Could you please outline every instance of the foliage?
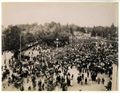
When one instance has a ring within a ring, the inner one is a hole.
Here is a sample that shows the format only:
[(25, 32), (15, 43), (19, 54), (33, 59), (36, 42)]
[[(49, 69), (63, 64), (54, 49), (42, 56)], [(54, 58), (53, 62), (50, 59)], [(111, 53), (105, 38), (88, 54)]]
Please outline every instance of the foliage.
[(115, 27), (112, 23), (111, 27), (104, 27), (100, 26), (92, 27), (82, 27), (72, 24), (61, 25), (60, 23), (52, 22), (50, 23), (46, 23), (43, 25), (35, 23), (33, 24), (25, 24), (12, 26), (12, 25), (2, 30), (2, 50), (15, 51), (19, 50), (21, 45), (21, 48), (27, 47), (28, 45), (33, 43), (37, 41), (41, 41), (45, 43), (45, 42), (54, 45), (54, 40), (55, 42), (56, 38), (60, 38), (59, 39), (62, 43), (63, 46), (66, 43), (64, 42), (69, 42), (69, 38), (70, 36), (74, 36), (74, 31), (76, 31), (80, 33), (87, 33), (91, 34), (91, 37), (95, 37), (98, 36), (107, 39), (112, 40), (116, 40), (118, 36), (117, 27)]

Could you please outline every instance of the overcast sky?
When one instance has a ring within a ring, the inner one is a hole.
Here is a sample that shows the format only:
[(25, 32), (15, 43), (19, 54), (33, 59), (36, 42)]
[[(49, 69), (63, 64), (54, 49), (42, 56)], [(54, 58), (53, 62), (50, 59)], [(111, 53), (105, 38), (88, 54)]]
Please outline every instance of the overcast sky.
[(54, 3), (50, 2), (52, 3), (2, 3), (2, 25), (5, 26), (19, 24), (33, 23), (44, 24), (44, 23), (53, 21), (62, 23), (63, 24), (75, 24), (81, 26), (110, 26), (113, 22), (116, 26), (117, 25), (118, 15), (118, 9), (117, 11), (118, 5), (115, 3)]

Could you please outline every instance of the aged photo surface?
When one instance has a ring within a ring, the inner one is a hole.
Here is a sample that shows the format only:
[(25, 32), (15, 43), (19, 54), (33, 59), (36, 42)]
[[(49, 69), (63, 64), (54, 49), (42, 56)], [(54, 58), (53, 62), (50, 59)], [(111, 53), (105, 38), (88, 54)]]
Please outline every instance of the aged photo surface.
[(2, 91), (117, 91), (118, 89), (118, 27), (118, 2), (85, 2), (24, 2), (3, 2), (2, 5), (2, 51), (2, 63), (1, 67), (2, 71)]

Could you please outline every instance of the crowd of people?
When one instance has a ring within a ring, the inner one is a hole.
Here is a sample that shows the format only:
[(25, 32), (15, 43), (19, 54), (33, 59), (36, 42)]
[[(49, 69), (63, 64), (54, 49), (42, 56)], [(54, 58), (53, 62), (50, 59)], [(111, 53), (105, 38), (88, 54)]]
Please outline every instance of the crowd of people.
[[(5, 66), (2, 66), (2, 81), (3, 81), (7, 80), (8, 88), (11, 84), (12, 85), (19, 90), (24, 91), (26, 86), (24, 85), (27, 83), (29, 84), (27, 88), (28, 91), (34, 90), (43, 91), (52, 91), (56, 89), (57, 88), (61, 89), (63, 91), (67, 91), (69, 87), (73, 86), (73, 79), (76, 77), (76, 80), (77, 84), (83, 85), (87, 85), (90, 81), (95, 82), (99, 84), (103, 84), (103, 86), (105, 86), (107, 90), (111, 90), (112, 86), (112, 63), (113, 65), (116, 60), (117, 62), (117, 52), (116, 43), (112, 42), (114, 43), (104, 41), (96, 40), (77, 40), (79, 41), (74, 41), (72, 44), (66, 45), (63, 47), (54, 48), (46, 45), (44, 47), (40, 44), (37, 45), (28, 50), (24, 51), (18, 55), (18, 59), (17, 59), (13, 56), (9, 61), (7, 65), (5, 61)], [(103, 74), (107, 75), (110, 79), (107, 84), (106, 86), (105, 83), (105, 78), (101, 78), (97, 75), (99, 74)], [(76, 76), (73, 74), (77, 72), (71, 73), (70, 70), (73, 69), (77, 69), (78, 73), (78, 75)], [(3, 88), (7, 87), (3, 85)]]

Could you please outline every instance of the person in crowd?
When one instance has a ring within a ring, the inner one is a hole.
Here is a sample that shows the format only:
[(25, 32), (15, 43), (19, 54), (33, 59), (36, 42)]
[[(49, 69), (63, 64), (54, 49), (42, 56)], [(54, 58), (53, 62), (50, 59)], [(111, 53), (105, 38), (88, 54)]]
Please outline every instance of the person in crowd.
[(102, 84), (104, 84), (105, 80), (106, 79), (102, 78)]
[(97, 79), (97, 83), (100, 84), (101, 79), (98, 77)]
[(85, 79), (85, 84), (87, 84), (87, 76)]
[(112, 83), (111, 80), (110, 80), (107, 85), (106, 88), (108, 91), (111, 91), (112, 87)]

